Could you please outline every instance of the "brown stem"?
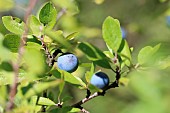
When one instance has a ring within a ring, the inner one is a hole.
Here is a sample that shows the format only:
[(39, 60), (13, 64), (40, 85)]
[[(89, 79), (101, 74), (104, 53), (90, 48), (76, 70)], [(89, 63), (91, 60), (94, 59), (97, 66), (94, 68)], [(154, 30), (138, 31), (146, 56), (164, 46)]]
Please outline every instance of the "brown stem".
[(72, 105), (72, 107), (81, 108), (81, 105), (94, 98), (100, 95), (98, 94), (100, 93), (96, 92), (87, 98), (85, 98), (75, 104)]
[(59, 12), (56, 18), (56, 24), (54, 25), (54, 29), (58, 28), (57, 27), (57, 24), (60, 19), (66, 12), (66, 8), (62, 8)]
[(90, 112), (83, 108), (80, 110), (84, 113), (90, 113)]
[(16, 63), (12, 63), (12, 64), (14, 71), (14, 75), (13, 84), (11, 86), (9, 96), (9, 100), (7, 104), (6, 111), (11, 111), (13, 109), (14, 105), (14, 98), (17, 92), (17, 88), (18, 84), (17, 85), (18, 81), (19, 70), (19, 66), (23, 55), (24, 50), (24, 46), (26, 42), (27, 36), (26, 38), (28, 31), (28, 29), (27, 24), (28, 26), (27, 20), (29, 15), (31, 14), (32, 10), (34, 7), (37, 1), (38, 0), (30, 0), (29, 5), (27, 8), (26, 13), (24, 17), (24, 20), (26, 24), (24, 29), (24, 33), (22, 34), (21, 39), (20, 45), (18, 53), (18, 58)]
[(62, 8), (59, 13), (58, 12), (57, 19), (56, 18), (57, 22), (66, 12), (66, 8)]
[(26, 13), (24, 17), (24, 20), (26, 23), (29, 16), (32, 12), (33, 9), (38, 0), (30, 0), (29, 4), (27, 8)]
[(17, 91), (17, 83), (18, 79), (17, 81), (18, 77), (17, 79), (18, 73), (18, 65), (17, 65), (13, 63), (12, 66), (13, 66), (14, 74), (14, 82), (11, 86), (9, 96), (9, 103), (8, 101), (6, 111), (10, 111), (14, 106), (14, 103), (13, 103), (15, 95)]
[(54, 63), (55, 59), (54, 60), (55, 57), (49, 53), (51, 52), (49, 51), (47, 46), (44, 41), (44, 35), (41, 35), (41, 37), (39, 37), (40, 41), (41, 41), (42, 47), (44, 50), (46, 57), (47, 57), (46, 62), (50, 68), (51, 67), (52, 67)]

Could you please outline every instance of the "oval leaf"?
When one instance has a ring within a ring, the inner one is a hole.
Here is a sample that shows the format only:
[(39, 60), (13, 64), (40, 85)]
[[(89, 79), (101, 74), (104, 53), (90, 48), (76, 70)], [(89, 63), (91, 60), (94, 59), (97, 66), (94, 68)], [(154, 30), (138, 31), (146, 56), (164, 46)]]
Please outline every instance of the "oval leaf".
[(65, 81), (70, 83), (76, 85), (84, 87), (86, 87), (86, 85), (80, 78), (69, 73), (65, 71), (60, 70), (60, 72), (63, 76), (64, 74), (64, 79)]
[(43, 28), (42, 27), (41, 23), (40, 22), (35, 16), (31, 15), (29, 18), (28, 23), (29, 21), (29, 26), (33, 34), (38, 37), (39, 36), (41, 35), (41, 32)]
[(87, 43), (80, 43), (78, 47), (81, 51), (87, 55), (88, 59), (93, 60), (91, 61), (95, 61), (101, 59), (105, 59), (106, 57), (106, 56), (101, 50), (94, 46), (86, 42)]
[(160, 44), (157, 45), (153, 47), (149, 46), (147, 46), (141, 49), (138, 55), (138, 63), (142, 65), (143, 64), (151, 64), (155, 63), (156, 59), (157, 56), (155, 55), (159, 48), (160, 48)]
[(53, 27), (55, 25), (57, 14), (57, 12), (55, 8), (52, 4), (53, 3), (47, 2), (49, 3), (46, 3), (40, 11), (39, 16), (39, 18), (40, 22), (44, 24), (44, 25), (48, 25), (47, 24), (51, 27)]
[(11, 34), (7, 34), (4, 39), (3, 42), (4, 46), (8, 48), (11, 52), (17, 53), (20, 45), (20, 36), (19, 35)]
[(6, 28), (7, 29), (11, 32), (17, 34), (22, 35), (24, 31), (24, 29), (25, 23), (18, 18), (10, 16), (3, 16), (2, 19), (3, 23)]
[[(11, 54), (11, 53), (8, 49), (3, 46), (3, 43), (4, 37), (0, 32), (0, 59), (3, 61), (11, 60), (13, 57)], [(7, 56), (8, 56), (8, 57), (7, 58)]]
[(150, 59), (152, 55), (152, 49), (154, 49), (150, 46), (145, 46), (147, 47), (142, 48), (139, 53), (138, 56), (138, 63), (141, 64), (148, 63), (146, 62), (150, 60), (147, 59)]
[(73, 48), (70, 46), (72, 46), (69, 42), (63, 35), (61, 31), (57, 31), (45, 30), (44, 34), (45, 32), (45, 36), (46, 35), (55, 41), (55, 42), (60, 44), (67, 48)]
[(120, 51), (120, 56), (122, 60), (125, 65), (130, 66), (131, 64), (131, 54), (129, 46), (126, 40), (123, 39), (121, 44), (122, 48)]
[(65, 38), (68, 40), (74, 39), (75, 37), (76, 35), (77, 37), (78, 32), (74, 32), (70, 34)]
[(91, 65), (91, 68), (89, 72), (88, 70), (85, 74), (85, 78), (88, 83), (90, 83), (90, 80), (92, 76), (93, 75), (95, 70), (95, 66), (93, 62)]
[(99, 66), (107, 69), (111, 69), (111, 65), (110, 64), (106, 59), (101, 59), (103, 60), (99, 60), (93, 61), (93, 63)]
[(27, 68), (26, 70), (32, 74), (33, 77), (34, 75), (35, 74), (40, 74), (44, 73), (46, 64), (45, 60), (41, 51), (37, 49), (29, 47), (28, 46), (25, 50), (24, 54), (23, 55), (23, 60), (25, 63)]
[(116, 51), (118, 50), (121, 43), (122, 38), (121, 33), (120, 24), (118, 20), (113, 18), (109, 16), (109, 17), (106, 18), (103, 24), (102, 29), (102, 33), (104, 40), (109, 47), (113, 50)]
[(88, 59), (94, 61), (94, 63), (104, 68), (106, 68), (110, 69), (111, 67), (109, 63), (109, 59), (107, 57), (101, 50), (94, 46), (86, 42), (87, 43), (80, 43), (78, 47), (83, 53), (85, 53)]
[(46, 105), (51, 106), (52, 105), (56, 105), (55, 102), (54, 102), (48, 98), (42, 97), (37, 98), (38, 100), (38, 104), (41, 105)]

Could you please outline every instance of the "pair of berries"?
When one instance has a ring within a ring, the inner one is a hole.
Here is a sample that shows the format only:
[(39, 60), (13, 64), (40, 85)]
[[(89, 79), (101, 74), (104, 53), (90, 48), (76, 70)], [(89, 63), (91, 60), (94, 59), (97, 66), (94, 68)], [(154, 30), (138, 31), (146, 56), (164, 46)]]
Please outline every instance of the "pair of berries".
[[(58, 68), (62, 70), (64, 70), (71, 73), (72, 72), (74, 72), (78, 67), (78, 59), (74, 54), (70, 53), (66, 53), (62, 54), (62, 55), (58, 57), (57, 62)], [(108, 86), (109, 82), (109, 78), (105, 73), (101, 72), (98, 72), (94, 74), (93, 75), (91, 78), (90, 83), (95, 86), (101, 89), (106, 88), (104, 87)]]

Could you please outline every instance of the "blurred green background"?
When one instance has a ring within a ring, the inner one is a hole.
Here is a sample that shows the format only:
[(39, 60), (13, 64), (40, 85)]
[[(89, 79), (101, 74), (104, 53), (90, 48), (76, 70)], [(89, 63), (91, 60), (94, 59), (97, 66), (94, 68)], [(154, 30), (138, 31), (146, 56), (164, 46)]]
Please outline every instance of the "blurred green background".
[[(58, 22), (56, 29), (60, 29), (63, 30), (65, 35), (69, 34), (73, 32), (80, 32), (76, 38), (81, 41), (87, 41), (93, 44), (103, 50), (107, 50), (104, 42), (102, 38), (102, 34), (101, 30), (104, 19), (108, 16), (119, 19), (122, 28), (124, 28), (126, 32), (126, 38), (130, 46), (130, 47), (134, 47), (133, 58), (134, 65), (136, 62), (136, 57), (138, 53), (141, 48), (147, 45), (154, 45), (159, 43), (163, 43), (162, 44), (160, 51), (162, 55), (166, 56), (170, 54), (169, 47), (170, 49), (170, 18), (168, 21), (168, 17), (170, 14), (170, 0), (74, 0), (50, 0), (54, 2), (59, 12), (62, 8), (62, 2), (65, 2), (63, 6), (68, 6), (68, 11), (61, 18)], [(127, 78), (122, 80), (130, 83), (115, 89), (109, 90), (105, 97), (98, 97), (84, 104), (83, 106), (92, 113), (170, 113), (170, 86), (169, 88), (170, 81), (170, 77), (169, 75), (170, 71), (168, 68), (164, 70), (160, 70), (153, 66), (154, 67), (143, 69), (140, 71), (134, 71), (128, 74)], [(30, 0), (0, 0), (0, 17), (4, 16), (5, 15), (10, 15), (18, 17), (22, 19), (24, 18), (25, 11), (28, 4)], [(71, 86), (67, 86), (67, 89), (63, 95), (71, 95), (74, 97), (71, 102), (76, 102), (85, 97), (85, 92)], [(39, 0), (36, 6), (33, 11), (33, 14), (36, 15), (39, 9), (47, 0)], [(0, 18), (0, 32), (5, 35), (8, 31), (4, 27)], [(81, 69), (81, 66), (78, 71), (79, 72), (74, 73), (78, 76), (84, 77), (84, 73), (85, 69)], [(101, 69), (107, 73), (113, 79), (115, 75), (110, 71), (105, 69)], [(81, 53), (79, 56), (83, 62), (87, 61)]]

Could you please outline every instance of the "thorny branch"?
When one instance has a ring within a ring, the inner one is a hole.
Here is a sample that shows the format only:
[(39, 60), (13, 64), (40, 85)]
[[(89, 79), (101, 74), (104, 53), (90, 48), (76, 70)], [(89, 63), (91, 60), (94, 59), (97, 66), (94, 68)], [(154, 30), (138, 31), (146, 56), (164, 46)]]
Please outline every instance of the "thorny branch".
[(55, 57), (60, 53), (61, 53), (63, 52), (59, 49), (55, 50), (53, 54), (51, 54), (47, 46), (44, 41), (44, 35), (39, 36), (41, 37), (37, 37), (40, 39), (42, 46), (43, 49), (47, 58), (46, 60), (46, 64), (47, 63), (49, 67), (52, 67), (55, 61)]
[(17, 86), (19, 71), (19, 65), (21, 61), (24, 51), (24, 46), (26, 42), (27, 38), (28, 30), (27, 24), (28, 26), (27, 20), (33, 9), (38, 0), (30, 0), (29, 5), (27, 8), (26, 13), (24, 17), (24, 21), (26, 24), (24, 29), (24, 33), (22, 34), (21, 39), (20, 46), (18, 52), (18, 58), (16, 63), (12, 63), (12, 64), (14, 71), (14, 77), (13, 84), (11, 86), (9, 96), (9, 102), (7, 104), (6, 111), (11, 111), (13, 109), (14, 105), (14, 98), (17, 92)]
[(66, 8), (62, 8), (58, 14), (56, 20), (56, 21), (60, 21), (59, 20), (66, 12)]
[(47, 63), (49, 67), (53, 66), (54, 61), (52, 60), (54, 60), (54, 56), (50, 54), (49, 50), (48, 50), (47, 46), (44, 42), (44, 35), (40, 35), (42, 36), (39, 38), (41, 42), (42, 46), (42, 47), (44, 50), (45, 54), (47, 58), (46, 64)]
[[(47, 57), (46, 62), (50, 68), (51, 67), (52, 67), (54, 63), (55, 60), (53, 59), (56, 58), (52, 55), (50, 53), (45, 43), (44, 42), (44, 35), (39, 36), (41, 37), (37, 37), (40, 39), (42, 46), (42, 47), (44, 50), (46, 57)], [(46, 90), (42, 92), (42, 96), (46, 98), (47, 98), (47, 90)], [(46, 107), (48, 106), (43, 105), (41, 109), (41, 112), (46, 112)]]
[[(46, 43), (44, 41), (44, 36), (46, 35), (42, 35), (36, 38), (40, 38), (38, 39), (40, 40), (42, 45), (42, 49), (43, 49), (46, 56), (46, 62), (50, 68), (51, 67), (54, 65), (55, 59), (55, 57), (59, 54), (57, 53), (61, 53), (63, 52), (59, 49), (55, 50), (53, 54), (51, 54), (48, 48)], [(47, 90), (46, 90), (42, 92), (42, 96), (46, 98), (47, 98)], [(41, 111), (42, 112), (46, 112), (46, 107), (48, 106), (43, 105)], [(63, 105), (57, 104), (59, 107)], [(43, 30), (41, 28), (40, 26), (40, 30)]]

